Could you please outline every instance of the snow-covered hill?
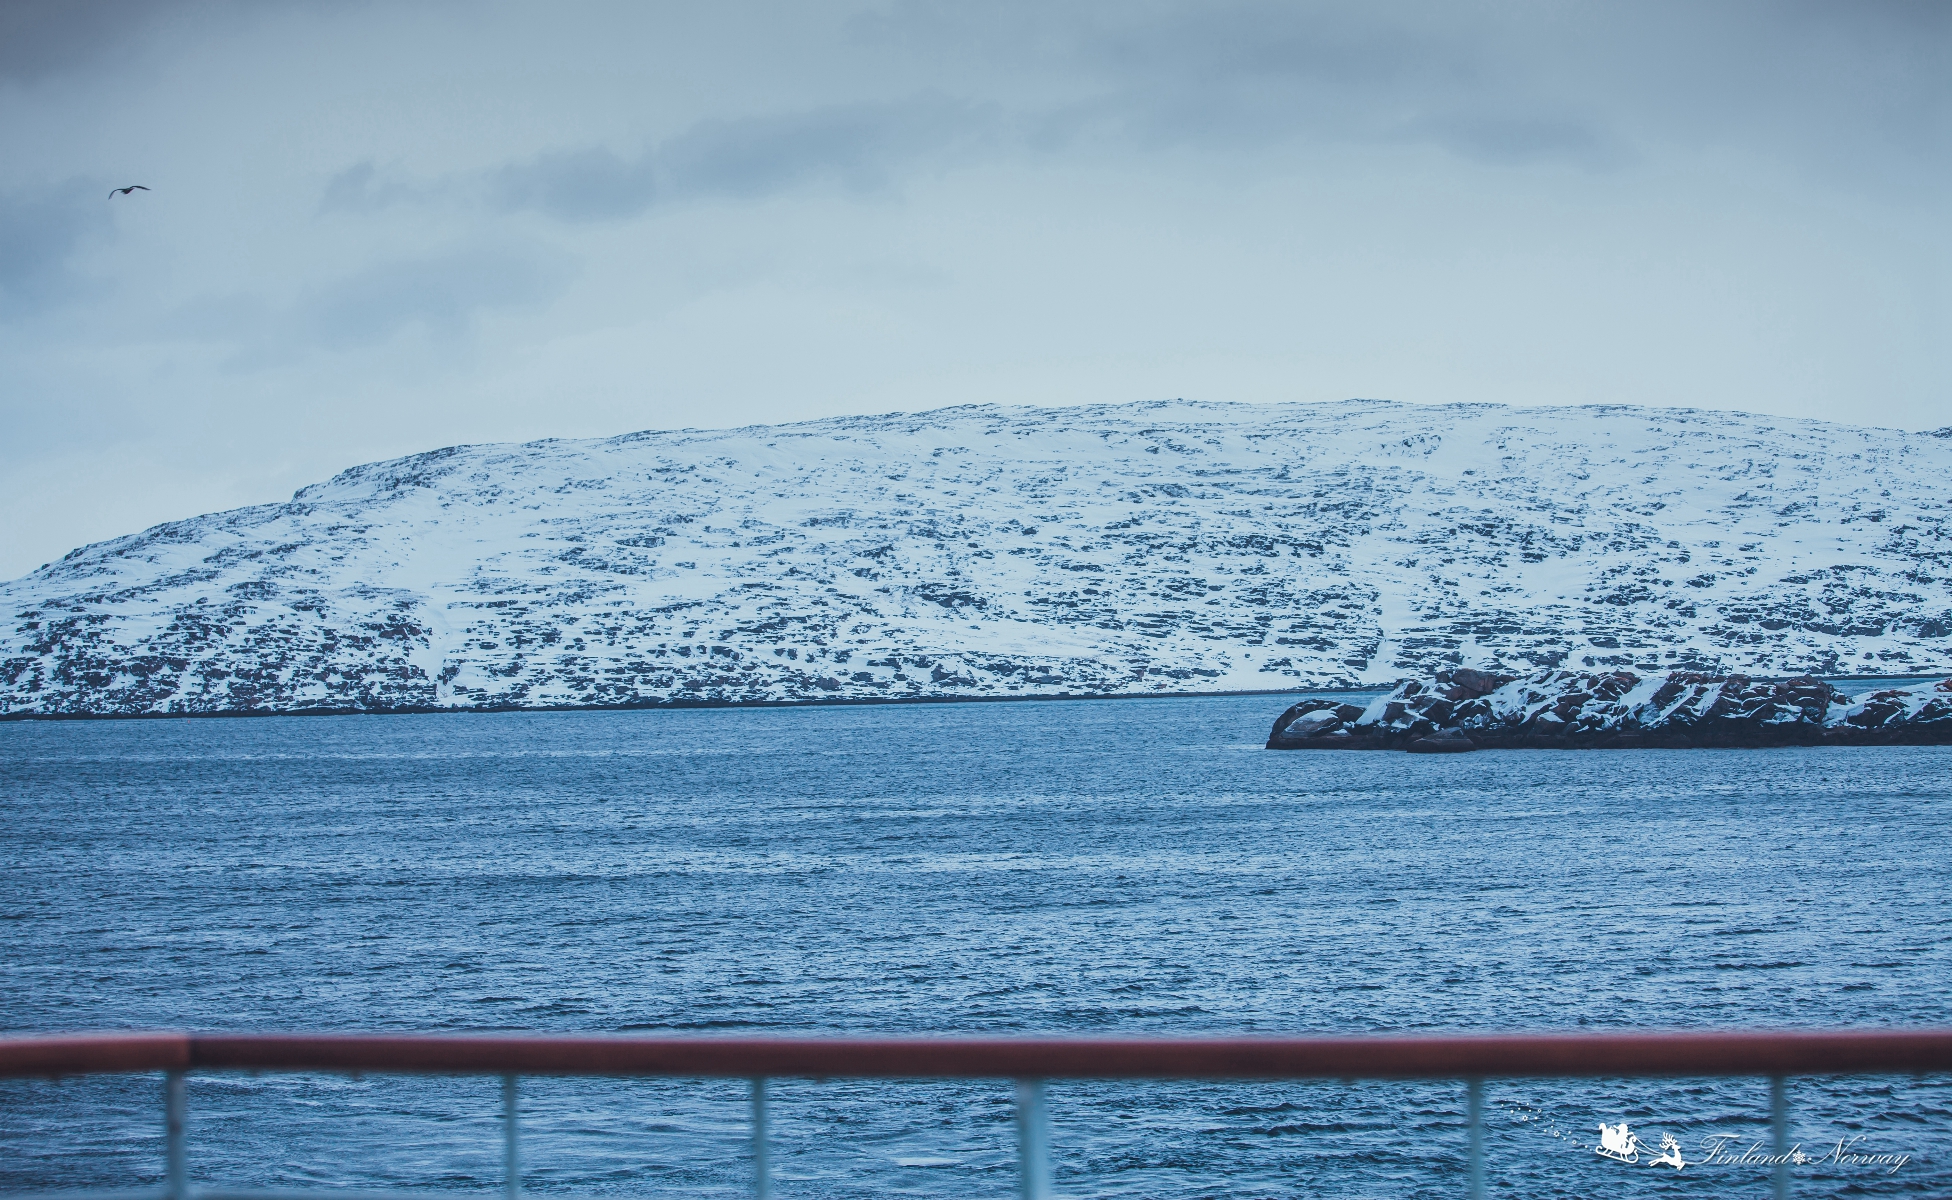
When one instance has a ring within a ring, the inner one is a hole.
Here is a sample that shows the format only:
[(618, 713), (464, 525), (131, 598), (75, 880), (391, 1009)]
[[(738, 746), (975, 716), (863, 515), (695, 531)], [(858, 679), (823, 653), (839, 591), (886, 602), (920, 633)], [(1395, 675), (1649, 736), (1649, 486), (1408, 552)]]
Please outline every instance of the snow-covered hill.
[(641, 433), (607, 440), (458, 447), (356, 468), (276, 504), (177, 522), (80, 550), (0, 589), (0, 712), (117, 713), (1156, 692), (1328, 686), (1386, 681), (1455, 664), (1519, 671), (1548, 665), (1818, 673), (1948, 671), (1952, 656), (1952, 437), (1701, 411), (1621, 408), (1423, 407), (1364, 401), (1333, 405), (1241, 406), (1176, 402), (1062, 409), (982, 407), (725, 431)]

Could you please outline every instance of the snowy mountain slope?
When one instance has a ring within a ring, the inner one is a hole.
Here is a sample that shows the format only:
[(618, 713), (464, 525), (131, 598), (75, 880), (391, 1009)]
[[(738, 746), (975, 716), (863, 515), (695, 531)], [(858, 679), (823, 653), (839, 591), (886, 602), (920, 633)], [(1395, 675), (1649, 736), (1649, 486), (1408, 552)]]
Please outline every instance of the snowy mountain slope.
[(122, 713), (1180, 691), (1329, 686), (1391, 680), (1456, 664), (1519, 671), (1553, 665), (1829, 673), (1952, 669), (1952, 437), (1689, 410), (1411, 406), (1363, 401), (1336, 405), (1243, 406), (1174, 402), (1065, 409), (981, 407), (723, 431), (649, 432), (606, 440), (458, 447), (352, 469), (276, 504), (205, 516), (82, 549), (0, 589), (0, 712)]

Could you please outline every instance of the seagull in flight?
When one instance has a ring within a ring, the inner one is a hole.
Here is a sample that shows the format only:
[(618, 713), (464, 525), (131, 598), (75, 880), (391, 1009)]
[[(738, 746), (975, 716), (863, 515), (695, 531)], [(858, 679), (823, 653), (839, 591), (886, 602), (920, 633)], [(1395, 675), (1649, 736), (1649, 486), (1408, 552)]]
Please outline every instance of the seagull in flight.
[(108, 197), (112, 198), (116, 195), (126, 195), (136, 190), (152, 190), (143, 185), (130, 185), (130, 186), (111, 190)]

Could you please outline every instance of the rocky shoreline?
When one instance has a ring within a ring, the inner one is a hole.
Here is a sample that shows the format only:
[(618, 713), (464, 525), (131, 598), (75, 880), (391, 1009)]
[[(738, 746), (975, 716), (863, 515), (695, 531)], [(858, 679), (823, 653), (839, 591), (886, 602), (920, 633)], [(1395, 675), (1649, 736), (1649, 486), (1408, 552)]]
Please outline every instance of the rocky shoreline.
[(1952, 679), (1916, 688), (1885, 688), (1852, 698), (1823, 680), (1807, 677), (1778, 681), (1680, 672), (1643, 676), (1627, 671), (1594, 673), (1551, 669), (1524, 676), (1490, 673), (1464, 668), (1402, 682), (1394, 691), (1363, 706), (1319, 697), (1293, 704), (1274, 723), (1267, 749), (1359, 749), (1441, 753), (1489, 749), (1734, 748), (1821, 745), (1952, 744)]

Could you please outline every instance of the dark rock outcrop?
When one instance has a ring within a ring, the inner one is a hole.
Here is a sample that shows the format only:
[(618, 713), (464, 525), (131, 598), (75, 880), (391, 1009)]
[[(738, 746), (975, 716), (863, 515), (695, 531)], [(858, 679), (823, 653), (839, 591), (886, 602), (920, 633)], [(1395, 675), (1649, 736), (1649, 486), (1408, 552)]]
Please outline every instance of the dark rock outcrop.
[(1460, 730), (1446, 729), (1411, 742), (1404, 748), (1410, 753), (1451, 753), (1468, 752), (1478, 749), (1477, 745)]
[(1551, 669), (1529, 676), (1490, 674), (1466, 668), (1404, 683), (1364, 707), (1321, 697), (1294, 704), (1277, 720), (1266, 746), (1271, 749), (1403, 749), (1426, 754), (1485, 748), (1691, 748), (1839, 744), (1952, 744), (1952, 679), (1912, 689), (1884, 688), (1854, 698), (1819, 679), (1755, 680), (1741, 674), (1721, 677), (1681, 672), (1649, 676), (1619, 670), (1600, 674)]

